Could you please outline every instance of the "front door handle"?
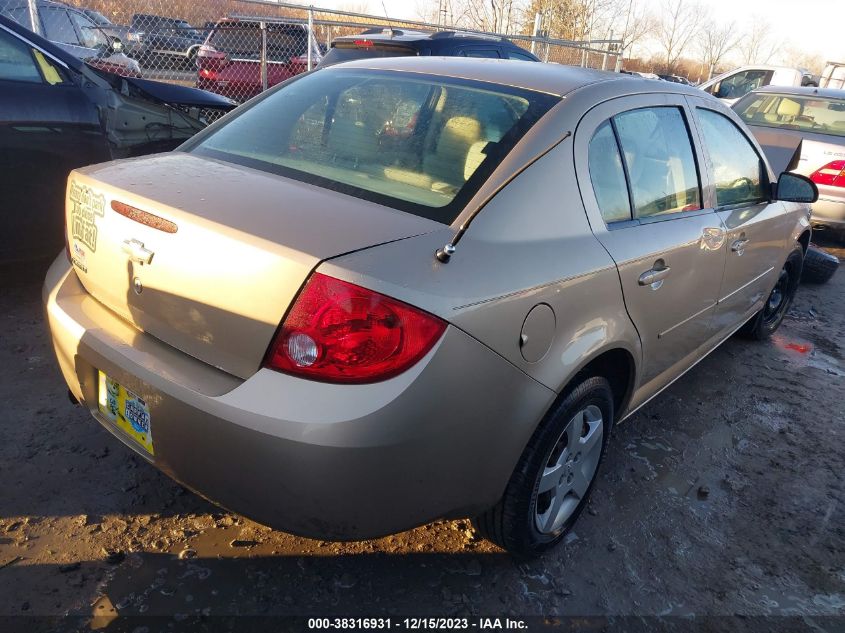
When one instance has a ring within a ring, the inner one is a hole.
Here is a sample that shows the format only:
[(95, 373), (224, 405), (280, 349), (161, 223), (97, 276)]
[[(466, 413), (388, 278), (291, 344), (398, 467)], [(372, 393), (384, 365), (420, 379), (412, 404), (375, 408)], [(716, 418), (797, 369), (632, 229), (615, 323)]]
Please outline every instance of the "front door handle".
[(638, 284), (641, 286), (652, 286), (655, 284), (662, 284), (662, 281), (670, 274), (671, 268), (667, 266), (657, 267), (657, 264), (655, 267), (641, 274), (638, 280)]
[(750, 240), (746, 238), (740, 238), (731, 243), (731, 251), (736, 253), (739, 256), (743, 255), (746, 247)]
[(129, 259), (134, 262), (144, 265), (145, 264), (149, 264), (154, 254), (153, 252), (145, 248), (143, 243), (136, 239), (132, 239), (130, 240), (125, 240), (122, 245), (122, 251), (129, 256)]

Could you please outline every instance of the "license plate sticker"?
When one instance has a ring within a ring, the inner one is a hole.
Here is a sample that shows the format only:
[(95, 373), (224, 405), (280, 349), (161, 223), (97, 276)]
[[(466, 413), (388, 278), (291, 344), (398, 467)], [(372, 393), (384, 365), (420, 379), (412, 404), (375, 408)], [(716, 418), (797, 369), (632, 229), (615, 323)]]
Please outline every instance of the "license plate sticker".
[(145, 401), (136, 394), (118, 383), (103, 372), (99, 370), (98, 399), (98, 406), (100, 413), (137, 442), (149, 455), (154, 455), (153, 441), (149, 408)]

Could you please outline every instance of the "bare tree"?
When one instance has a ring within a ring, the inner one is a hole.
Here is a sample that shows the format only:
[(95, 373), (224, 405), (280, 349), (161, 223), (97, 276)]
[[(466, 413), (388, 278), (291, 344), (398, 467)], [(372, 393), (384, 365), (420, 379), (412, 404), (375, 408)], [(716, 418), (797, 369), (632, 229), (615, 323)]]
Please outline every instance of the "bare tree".
[[(640, 4), (634, 5), (633, 0), (630, 0), (627, 9), (624, 14), (624, 23), (621, 29), (616, 31), (619, 35), (617, 38), (621, 40), (620, 51), (621, 56), (627, 54), (630, 58), (633, 47), (641, 41), (654, 33), (657, 26), (657, 22), (653, 15), (646, 9), (645, 5)], [(620, 12), (617, 25), (622, 23), (622, 13)]]
[(738, 47), (745, 64), (763, 64), (768, 63), (776, 51), (777, 45), (771, 41), (771, 26), (766, 20), (756, 15), (752, 20), (750, 29), (742, 35)]
[(454, 25), (485, 31), (506, 33), (511, 31), (515, 20), (515, 11), (514, 0), (458, 0), (452, 4), (453, 18)]
[(738, 40), (736, 33), (736, 26), (734, 22), (722, 24), (721, 25), (713, 23), (703, 30), (700, 37), (698, 46), (702, 63), (707, 70), (706, 80), (710, 79), (719, 65), (730, 51), (737, 46)]
[(797, 68), (804, 68), (816, 75), (820, 75), (825, 65), (825, 60), (822, 56), (805, 51), (791, 43), (781, 52), (781, 62), (789, 66)]
[(666, 73), (672, 73), (678, 61), (692, 40), (700, 30), (699, 16), (702, 10), (698, 4), (684, 0), (664, 0), (660, 12), (661, 17), (657, 24), (655, 31), (655, 37), (662, 50)]

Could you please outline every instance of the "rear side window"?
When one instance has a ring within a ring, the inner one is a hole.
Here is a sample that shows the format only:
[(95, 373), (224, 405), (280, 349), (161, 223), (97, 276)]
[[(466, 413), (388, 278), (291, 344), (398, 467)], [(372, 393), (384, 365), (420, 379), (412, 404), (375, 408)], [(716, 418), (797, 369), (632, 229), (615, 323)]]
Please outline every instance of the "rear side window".
[(599, 127), (590, 143), (588, 162), (590, 179), (603, 219), (607, 224), (631, 219), (631, 211), (628, 190), (621, 156), (612, 126), (608, 120)]
[(184, 146), (188, 151), (276, 173), (446, 223), (450, 223), (516, 143), (560, 98), (506, 86), (417, 74), (351, 69), (328, 70), (306, 75), (262, 99), (201, 140)]
[(527, 54), (514, 51), (507, 51), (507, 58), (511, 60), (536, 61), (535, 59)]
[(460, 56), (479, 58), (490, 58), (499, 59), (500, 57), (498, 51), (494, 49), (475, 49), (471, 48), (469, 49), (461, 49), (459, 53)]
[(716, 190), (717, 206), (722, 207), (756, 203), (765, 199), (765, 187), (763, 177), (763, 163), (752, 145), (736, 125), (725, 116), (707, 109), (698, 109), (705, 144), (712, 161)]
[(700, 189), (696, 164), (687, 126), (680, 109), (675, 107), (656, 107), (633, 110), (618, 115), (613, 119), (629, 180), (635, 219), (701, 209)]

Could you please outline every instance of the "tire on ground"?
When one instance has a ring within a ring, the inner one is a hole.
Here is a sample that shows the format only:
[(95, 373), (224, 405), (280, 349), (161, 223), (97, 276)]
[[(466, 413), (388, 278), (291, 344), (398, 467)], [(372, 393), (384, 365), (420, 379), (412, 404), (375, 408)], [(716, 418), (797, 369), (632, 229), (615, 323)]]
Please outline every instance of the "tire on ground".
[(839, 267), (839, 262), (838, 258), (811, 244), (805, 256), (801, 278), (801, 282), (820, 284), (827, 283)]

